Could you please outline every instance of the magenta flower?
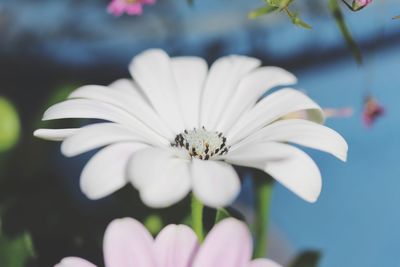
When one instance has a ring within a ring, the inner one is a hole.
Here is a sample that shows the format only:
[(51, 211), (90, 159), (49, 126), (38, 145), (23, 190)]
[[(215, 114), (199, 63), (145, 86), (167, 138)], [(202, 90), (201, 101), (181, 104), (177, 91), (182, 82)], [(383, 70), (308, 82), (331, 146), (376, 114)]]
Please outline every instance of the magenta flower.
[(367, 96), (364, 103), (363, 116), (363, 120), (364, 124), (368, 127), (371, 127), (376, 120), (380, 117), (384, 115), (385, 111), (384, 107), (379, 104), (377, 100), (373, 97), (371, 96)]
[(116, 16), (120, 16), (125, 13), (129, 15), (141, 15), (143, 11), (143, 5), (147, 4), (148, 5), (153, 4), (157, 1), (155, 0), (112, 0), (108, 6), (107, 11), (108, 9), (108, 12)]
[[(113, 220), (115, 221), (111, 222), (106, 231), (103, 244), (105, 267), (281, 267), (276, 263), (267, 259), (259, 259), (251, 261), (252, 249), (252, 239), (247, 227), (243, 222), (231, 218), (226, 219), (217, 224), (210, 232), (202, 245), (200, 245), (195, 234), (192, 229), (184, 225), (169, 225), (162, 230), (154, 240), (143, 225), (134, 219), (128, 218)], [(83, 259), (74, 257), (69, 257), (64, 259), (54, 267), (96, 267), (93, 264)]]

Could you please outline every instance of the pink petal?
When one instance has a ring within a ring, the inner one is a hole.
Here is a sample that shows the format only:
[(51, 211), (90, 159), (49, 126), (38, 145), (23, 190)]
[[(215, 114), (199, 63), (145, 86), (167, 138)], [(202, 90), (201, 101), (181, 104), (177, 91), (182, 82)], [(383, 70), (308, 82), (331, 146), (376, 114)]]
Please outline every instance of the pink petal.
[(275, 262), (271, 260), (267, 259), (255, 259), (257, 260), (253, 260), (250, 264), (249, 267), (282, 267), (282, 266)]
[(196, 235), (191, 228), (184, 225), (167, 225), (158, 235), (155, 241), (155, 251), (157, 258), (158, 262), (158, 266), (165, 267), (190, 267), (194, 256), (198, 249), (198, 241)]
[(96, 267), (96, 266), (89, 262), (83, 259), (75, 257), (69, 257), (62, 259), (60, 263), (57, 264), (53, 267)]
[(252, 241), (250, 233), (246, 225), (242, 221), (230, 218), (222, 221), (215, 226), (210, 232), (206, 238), (195, 259), (193, 267), (248, 267), (250, 261), (252, 250)]
[(108, 12), (116, 16), (119, 16), (123, 14), (125, 9), (125, 5), (122, 1), (118, 0), (114, 0), (108, 5), (107, 10)]
[(115, 220), (109, 224), (105, 233), (104, 240), (104, 251), (105, 265), (108, 267), (157, 267), (153, 249), (153, 239), (144, 226), (139, 221), (129, 218)]
[(143, 11), (142, 4), (138, 3), (136, 4), (131, 4), (126, 6), (125, 8), (125, 12), (129, 15), (138, 15), (142, 14)]
[(155, 0), (142, 0), (141, 2), (144, 4), (152, 5), (153, 4), (157, 1)]

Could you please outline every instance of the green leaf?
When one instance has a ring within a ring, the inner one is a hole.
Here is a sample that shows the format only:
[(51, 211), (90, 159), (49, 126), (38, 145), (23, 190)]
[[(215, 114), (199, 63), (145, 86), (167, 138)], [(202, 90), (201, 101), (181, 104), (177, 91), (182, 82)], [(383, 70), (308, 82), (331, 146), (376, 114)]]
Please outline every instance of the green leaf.
[(280, 4), (279, 5), (279, 9), (282, 10), (288, 7), (293, 1), (294, 0), (281, 0)]
[(281, 3), (282, 0), (265, 0), (267, 4), (271, 5), (269, 6), (280, 7)]
[(16, 109), (11, 102), (4, 98), (0, 96), (0, 153), (8, 150), (12, 148), (17, 142), (19, 138), (20, 132), (20, 122), (18, 114)]
[(222, 208), (218, 208), (216, 214), (215, 223), (217, 223), (226, 218), (232, 217), (231, 216), (230, 214), (226, 209)]
[(259, 8), (249, 13), (248, 16), (249, 19), (254, 19), (259, 17), (260, 16), (269, 14), (279, 9), (278, 8), (278, 7), (273, 6), (269, 5), (265, 5), (265, 6)]
[(312, 27), (301, 19), (299, 18), (297, 14), (295, 14), (290, 17), (292, 21), (293, 24), (302, 28), (310, 30), (311, 28), (312, 30)]
[(297, 256), (289, 266), (290, 267), (317, 267), (319, 263), (321, 257), (321, 253), (318, 251), (305, 251), (303, 252)]
[(25, 233), (14, 239), (10, 239), (4, 236), (0, 236), (0, 266), (15, 267), (24, 267), (29, 259), (33, 258), (35, 255), (33, 248), (31, 237), (28, 233)]
[(354, 40), (345, 22), (343, 14), (340, 7), (337, 2), (337, 0), (328, 0), (328, 5), (331, 12), (345, 40), (347, 45), (352, 53), (358, 64), (362, 64), (362, 54), (357, 44)]
[(282, 9), (286, 12), (287, 15), (291, 20), (294, 25), (307, 29), (312, 29), (312, 27), (301, 19), (299, 17), (297, 13), (291, 13), (289, 9), (289, 8), (286, 7)]

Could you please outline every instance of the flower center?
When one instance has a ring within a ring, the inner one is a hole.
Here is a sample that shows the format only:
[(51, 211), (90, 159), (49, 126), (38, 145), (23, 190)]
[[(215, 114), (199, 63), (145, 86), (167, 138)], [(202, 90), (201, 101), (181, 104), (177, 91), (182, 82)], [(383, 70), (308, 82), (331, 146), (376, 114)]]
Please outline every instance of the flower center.
[(222, 155), (228, 152), (229, 147), (226, 146), (226, 137), (222, 133), (218, 132), (211, 132), (207, 131), (204, 127), (200, 128), (195, 128), (191, 131), (186, 130), (182, 133), (177, 135), (175, 138), (175, 142), (171, 144), (172, 147), (176, 147), (185, 148), (188, 152), (190, 156), (198, 159), (207, 160), (216, 155)]

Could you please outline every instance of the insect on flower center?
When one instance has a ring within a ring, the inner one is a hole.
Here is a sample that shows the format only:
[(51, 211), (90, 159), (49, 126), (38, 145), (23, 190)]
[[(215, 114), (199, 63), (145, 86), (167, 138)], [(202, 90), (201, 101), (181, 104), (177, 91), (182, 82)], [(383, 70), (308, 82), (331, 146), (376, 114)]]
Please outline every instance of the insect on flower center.
[(198, 159), (207, 160), (211, 158), (216, 155), (222, 155), (228, 152), (229, 147), (226, 146), (226, 137), (222, 133), (218, 132), (210, 132), (203, 127), (201, 128), (195, 128), (189, 131), (186, 129), (183, 133), (179, 134), (175, 137), (175, 142), (170, 146), (183, 148), (187, 150), (190, 156)]

